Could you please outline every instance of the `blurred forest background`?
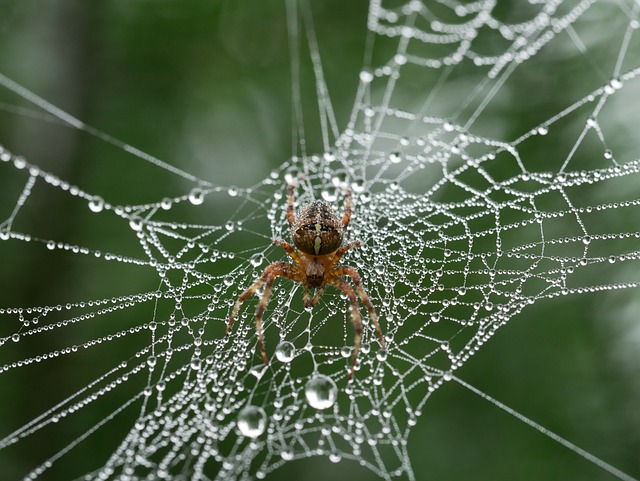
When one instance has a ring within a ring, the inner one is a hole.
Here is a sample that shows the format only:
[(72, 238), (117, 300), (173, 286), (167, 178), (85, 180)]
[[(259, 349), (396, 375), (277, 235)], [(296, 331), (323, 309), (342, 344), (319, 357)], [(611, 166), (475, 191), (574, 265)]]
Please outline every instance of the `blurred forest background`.
[[(284, 0), (135, 0), (0, 0), (0, 73), (91, 126), (198, 177), (220, 185), (252, 186), (292, 155), (292, 87)], [(640, 477), (640, 406), (638, 313), (640, 300), (637, 290), (558, 298), (538, 303), (507, 324), (458, 374), (462, 379), (629, 474)], [(408, 440), (416, 479), (459, 480), (610, 480), (612, 476), (453, 382), (433, 395)], [(149, 202), (186, 193), (192, 184), (79, 130), (64, 127), (8, 90), (0, 87), (0, 144), (33, 163), (116, 204)], [(23, 243), (0, 243), (0, 307), (42, 305), (101, 298), (122, 280), (122, 273), (89, 259), (36, 251)], [(0, 397), (0, 438), (27, 422), (94, 379), (96, 364), (119, 357), (107, 347), (2, 373)], [(352, 107), (366, 39), (367, 1), (321, 0), (312, 4), (325, 74), (340, 126), (344, 126)], [(108, 238), (113, 251), (133, 253), (138, 246), (129, 232), (119, 233), (69, 196), (41, 194), (20, 217), (21, 229), (87, 246), (100, 245), (98, 239)], [(100, 421), (115, 406), (98, 404), (0, 452), (0, 479), (19, 479), (63, 445)], [(43, 479), (73, 479), (103, 465), (136, 417), (135, 408), (120, 415), (59, 460)], [(503, 105), (503, 120), (517, 133), (532, 127), (531, 117), (547, 119), (577, 98), (571, 90), (583, 73), (575, 70), (567, 78), (556, 75), (562, 68), (539, 75), (551, 93), (542, 106)], [(266, 479), (297, 479), (303, 481), (373, 479), (373, 474), (353, 462), (330, 463), (325, 457), (290, 462)], [(23, 181), (10, 176), (0, 169), (0, 219), (9, 215)], [(317, 104), (308, 52), (302, 49), (302, 109), (314, 113)], [(63, 334), (52, 333), (36, 342), (1, 347), (0, 360), (48, 351), (46, 346), (36, 344)], [(308, 118), (304, 136), (309, 153), (323, 151), (317, 119)], [(197, 213), (206, 217), (183, 220), (222, 223), (228, 214), (222, 204), (216, 212)], [(95, 337), (87, 324), (78, 327), (78, 339)], [(14, 331), (15, 326), (0, 325), (0, 337)], [(126, 281), (147, 285), (154, 280), (136, 277)], [(637, 270), (621, 275), (637, 279)], [(127, 316), (145, 313), (131, 309)]]

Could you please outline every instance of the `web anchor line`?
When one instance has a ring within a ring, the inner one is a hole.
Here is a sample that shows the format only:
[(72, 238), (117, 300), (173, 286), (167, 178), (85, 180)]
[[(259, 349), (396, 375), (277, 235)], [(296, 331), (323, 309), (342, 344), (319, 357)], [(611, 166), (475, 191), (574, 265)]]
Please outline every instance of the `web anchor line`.
[(635, 478), (625, 473), (599, 458), (588, 452), (571, 442), (534, 421), (473, 386), (467, 383), (456, 376), (452, 376), (452, 379), (465, 388), (501, 409), (519, 420), (532, 427), (541, 433), (560, 444), (621, 480), (628, 481), (639, 481)]

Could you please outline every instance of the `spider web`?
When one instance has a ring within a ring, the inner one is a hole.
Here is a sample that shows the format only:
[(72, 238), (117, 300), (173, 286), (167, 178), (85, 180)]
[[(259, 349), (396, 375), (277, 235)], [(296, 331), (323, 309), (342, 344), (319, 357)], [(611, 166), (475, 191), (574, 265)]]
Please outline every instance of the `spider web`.
[[(496, 2), (370, 2), (364, 57), (349, 119), (341, 126), (331, 101), (326, 62), (309, 4), (287, 3), (292, 56), (295, 155), (251, 187), (220, 186), (206, 181), (93, 129), (3, 75), (0, 84), (38, 107), (42, 117), (80, 129), (191, 185), (178, 195), (160, 195), (151, 202), (112, 199), (69, 182), (5, 146), (0, 153), (5, 217), (0, 229), (4, 263), (22, 255), (49, 255), (91, 265), (95, 275), (113, 278), (112, 289), (82, 299), (58, 286), (56, 302), (21, 307), (3, 299), (0, 375), (27, 378), (33, 366), (68, 359), (101, 359), (89, 375), (79, 372), (80, 385), (46, 410), (1, 435), (0, 451), (43, 439), (51, 428), (105, 405), (109, 414), (84, 420), (85, 433), (71, 435), (26, 475), (26, 479), (46, 478), (61, 463), (122, 415), (132, 420), (101, 466), (83, 474), (85, 479), (261, 479), (291, 461), (322, 455), (333, 462), (352, 459), (382, 478), (421, 479), (410, 465), (411, 431), (436, 392), (455, 383), (468, 388), (622, 480), (633, 478), (533, 422), (469, 384), (457, 373), (500, 329), (534, 304), (563, 297), (638, 287), (632, 267), (638, 256), (638, 143), (636, 137), (640, 39), (638, 2), (550, 1), (497, 7)], [(364, 244), (345, 255), (343, 263), (357, 267), (377, 311), (387, 347), (383, 352), (364, 308), (362, 346), (353, 382), (347, 382), (354, 347), (347, 300), (329, 288), (313, 310), (302, 306), (302, 285), (276, 282), (263, 322), (270, 365), (264, 366), (258, 352), (254, 315), (257, 297), (246, 301), (229, 337), (223, 335), (233, 303), (269, 263), (285, 256), (270, 240), (288, 237), (285, 209), (287, 185), (300, 176), (296, 208), (320, 197), (341, 214), (345, 186), (353, 190), (353, 212), (347, 238)], [(57, 239), (22, 219), (46, 216), (46, 195), (65, 197), (69, 210), (106, 233), (102, 245)], [(322, 144), (316, 155), (306, 141), (311, 121), (301, 113), (305, 67), (312, 73)], [(546, 101), (567, 85), (573, 86), (561, 103)], [(525, 112), (513, 126), (504, 113), (516, 108)], [(195, 221), (204, 211), (221, 221)], [(555, 92), (544, 76), (557, 78)], [(136, 289), (124, 293), (131, 280)]]

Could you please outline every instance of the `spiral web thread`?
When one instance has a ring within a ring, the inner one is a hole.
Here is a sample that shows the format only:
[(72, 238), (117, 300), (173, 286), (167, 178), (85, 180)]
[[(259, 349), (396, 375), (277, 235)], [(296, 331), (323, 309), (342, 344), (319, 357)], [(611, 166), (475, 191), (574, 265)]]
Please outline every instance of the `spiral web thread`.
[[(252, 188), (219, 187), (203, 181), (185, 195), (144, 205), (116, 205), (70, 184), (4, 148), (0, 156), (2, 175), (24, 182), (0, 231), (2, 250), (27, 245), (29, 249), (97, 258), (106, 265), (123, 264), (156, 280), (139, 292), (55, 305), (0, 308), (3, 329), (12, 329), (0, 342), (4, 355), (0, 375), (105, 344), (114, 346), (113, 368), (96, 375), (95, 380), (0, 440), (0, 449), (26, 442), (38, 432), (131, 385), (135, 393), (27, 475), (33, 480), (125, 410), (140, 412), (136, 422), (102, 467), (86, 475), (86, 479), (260, 479), (290, 460), (319, 455), (357, 461), (385, 479), (401, 476), (415, 480), (407, 453), (410, 432), (431, 394), (456, 378), (454, 372), (472, 357), (494, 333), (528, 306), (546, 298), (636, 287), (636, 281), (584, 286), (580, 274), (610, 264), (624, 265), (637, 259), (639, 230), (622, 219), (637, 216), (638, 144), (624, 128), (637, 123), (638, 112), (623, 108), (637, 96), (640, 70), (639, 3), (628, 2), (566, 1), (530, 2), (516, 21), (501, 20), (495, 2), (372, 2), (369, 9), (367, 49), (350, 121), (338, 132), (325, 85), (309, 8), (302, 9), (301, 33), (309, 42), (327, 151), (317, 155), (299, 154)], [(271, 364), (265, 367), (258, 354), (254, 314), (257, 297), (245, 301), (229, 337), (223, 335), (233, 303), (269, 263), (285, 256), (269, 242), (279, 236), (289, 241), (285, 211), (287, 185), (300, 176), (296, 207), (320, 197), (341, 214), (344, 188), (352, 188), (354, 207), (347, 240), (361, 239), (363, 246), (349, 252), (342, 262), (357, 267), (380, 318), (387, 347), (383, 352), (364, 308), (362, 348), (353, 382), (346, 382), (353, 353), (353, 334), (347, 300), (329, 288), (313, 311), (302, 307), (302, 286), (278, 280), (265, 313), (264, 335)], [(20, 217), (37, 189), (54, 189), (87, 205), (91, 215), (114, 219), (135, 235), (137, 255), (111, 252), (97, 246), (82, 246), (18, 230)], [(590, 77), (576, 79), (583, 92), (562, 110), (536, 119), (512, 141), (504, 137), (500, 110), (528, 99), (518, 82), (531, 82), (555, 60), (565, 66), (595, 64)], [(98, 334), (80, 344), (65, 344), (29, 357), (7, 360), (10, 345), (75, 329), (84, 324), (96, 325)], [(89, 132), (167, 170), (167, 165), (89, 128), (3, 77), (2, 84), (68, 124)], [(234, 203), (228, 222), (217, 225), (183, 224), (181, 211)], [(114, 314), (129, 319), (125, 327), (110, 328)], [(606, 59), (591, 52), (607, 44)], [(580, 127), (568, 138), (568, 124)], [(610, 472), (623, 479), (631, 479), (611, 467)], [(122, 339), (137, 339), (121, 349)]]

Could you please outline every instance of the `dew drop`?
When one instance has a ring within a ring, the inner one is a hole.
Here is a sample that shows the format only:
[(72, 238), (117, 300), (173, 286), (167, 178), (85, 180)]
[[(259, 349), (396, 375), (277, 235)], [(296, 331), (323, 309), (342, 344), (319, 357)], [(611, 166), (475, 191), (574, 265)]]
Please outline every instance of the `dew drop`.
[(359, 75), (360, 79), (363, 83), (371, 83), (374, 77), (373, 74), (370, 70), (362, 70)]
[(250, 262), (253, 267), (257, 267), (261, 265), (263, 260), (263, 255), (259, 253), (252, 255), (250, 259)]
[(47, 249), (52, 250), (54, 250), (56, 246), (55, 242), (53, 241), (48, 241), (46, 244)]
[(20, 334), (16, 333), (12, 335), (11, 338), (13, 342), (18, 342), (20, 339)]
[(143, 227), (143, 220), (138, 216), (132, 216), (129, 221), (129, 224), (132, 230), (137, 231), (141, 231)]
[(379, 361), (383, 362), (386, 361), (387, 357), (387, 352), (381, 350), (376, 353), (376, 357)]
[(201, 205), (204, 201), (204, 194), (202, 190), (198, 188), (193, 188), (195, 189), (192, 189), (188, 196), (188, 200), (194, 205)]
[(336, 385), (332, 379), (324, 375), (316, 375), (308, 381), (305, 387), (305, 394), (307, 401), (311, 407), (320, 410), (327, 409), (334, 405), (337, 397), (337, 389)]
[(171, 207), (173, 202), (172, 199), (168, 198), (163, 198), (160, 204), (161, 208), (164, 210), (169, 210)]
[(394, 56), (394, 60), (397, 65), (403, 65), (407, 63), (407, 58), (405, 55), (401, 54), (397, 54)]
[(287, 363), (291, 362), (294, 358), (296, 354), (296, 350), (294, 345), (290, 342), (286, 341), (282, 341), (276, 348), (275, 353), (276, 357), (280, 362)]
[(391, 152), (389, 156), (389, 160), (393, 163), (399, 163), (401, 159), (401, 156), (399, 152)]
[(96, 196), (92, 197), (88, 204), (89, 209), (93, 212), (97, 213), (102, 211), (104, 207), (104, 200), (99, 196)]
[(267, 424), (267, 417), (265, 411), (260, 407), (250, 405), (245, 407), (238, 413), (237, 426), (242, 435), (251, 438), (256, 438), (264, 432)]

